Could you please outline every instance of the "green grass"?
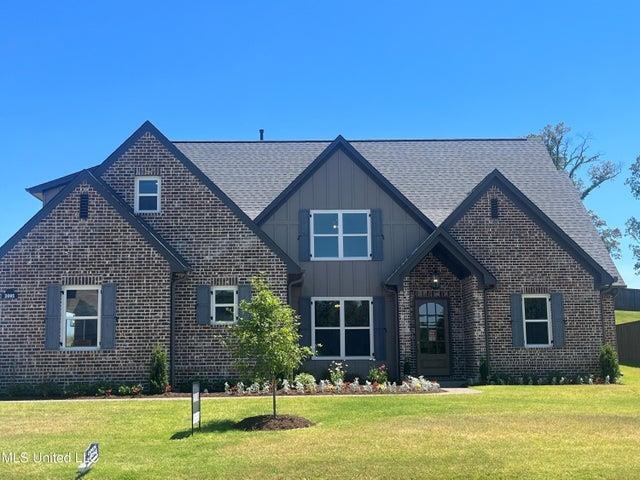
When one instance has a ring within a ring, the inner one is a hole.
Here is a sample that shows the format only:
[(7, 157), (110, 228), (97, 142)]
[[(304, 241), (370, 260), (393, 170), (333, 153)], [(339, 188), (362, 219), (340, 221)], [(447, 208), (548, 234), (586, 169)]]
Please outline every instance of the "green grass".
[[(422, 395), (350, 397), (288, 397), (280, 399), (280, 411), (305, 416), (318, 424), (305, 430), (249, 433), (230, 430), (230, 423), (248, 416), (269, 412), (270, 398), (235, 398), (203, 400), (203, 431), (192, 437), (186, 435), (190, 414), (189, 400), (117, 400), (25, 402), (0, 402), (0, 452), (81, 452), (92, 441), (100, 441), (101, 459), (85, 479), (189, 478), (442, 478), (564, 478), (637, 478), (640, 471), (640, 368), (623, 367), (625, 385), (575, 386), (485, 386), (478, 395)], [(0, 464), (0, 478), (74, 478), (76, 464)]]
[(616, 324), (622, 324), (631, 322), (636, 321), (640, 321), (640, 311), (632, 311), (616, 310), (615, 313)]

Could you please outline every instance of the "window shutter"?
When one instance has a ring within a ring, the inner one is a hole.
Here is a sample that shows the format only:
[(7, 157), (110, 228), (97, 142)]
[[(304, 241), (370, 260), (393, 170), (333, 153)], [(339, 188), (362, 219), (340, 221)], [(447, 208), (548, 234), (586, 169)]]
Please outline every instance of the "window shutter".
[(251, 285), (249, 284), (242, 284), (238, 285), (238, 306), (240, 310), (240, 304), (242, 300), (244, 300), (248, 302), (251, 300)]
[(200, 325), (207, 325), (211, 323), (211, 289), (209, 285), (196, 285), (196, 311), (197, 323)]
[(298, 240), (299, 260), (302, 261), (309, 261), (311, 256), (310, 247), (310, 211), (307, 209), (301, 209), (299, 212)]
[(384, 296), (373, 297), (373, 311), (374, 333), (374, 356), (377, 361), (386, 361), (386, 335), (387, 331), (386, 326)]
[(383, 241), (384, 237), (383, 232), (382, 217), (382, 213), (381, 209), (371, 209), (371, 238), (372, 260), (377, 261), (383, 261)]
[(60, 284), (51, 284), (47, 286), (45, 321), (45, 350), (58, 350), (61, 346), (61, 332), (60, 328), (61, 316), (61, 307), (62, 295), (61, 297), (62, 288)]
[(310, 297), (300, 297), (299, 302), (300, 326), (300, 333), (301, 337), (300, 342), (302, 346), (311, 346), (311, 301)]
[(101, 335), (100, 348), (105, 349), (114, 349), (116, 345), (116, 323), (117, 319), (116, 314), (116, 283), (106, 283), (102, 285), (101, 302)]
[(565, 321), (564, 314), (563, 295), (560, 293), (551, 293), (551, 313), (552, 321), (553, 343), (554, 348), (560, 348), (564, 346), (565, 340)]
[(523, 323), (522, 300), (522, 294), (511, 294), (511, 312), (512, 334), (512, 343), (514, 347), (524, 347), (524, 327)]

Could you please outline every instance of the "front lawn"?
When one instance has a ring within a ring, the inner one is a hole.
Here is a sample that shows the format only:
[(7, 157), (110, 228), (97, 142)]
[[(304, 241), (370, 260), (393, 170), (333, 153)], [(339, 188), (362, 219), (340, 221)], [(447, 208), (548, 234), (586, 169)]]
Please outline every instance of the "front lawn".
[[(124, 400), (21, 402), (0, 402), (0, 452), (79, 453), (92, 441), (100, 442), (101, 458), (87, 478), (124, 479), (151, 478), (443, 478), (636, 478), (640, 469), (640, 368), (623, 367), (625, 385), (563, 386), (484, 386), (480, 395), (428, 395), (332, 397), (287, 397), (279, 400), (281, 412), (301, 415), (317, 423), (308, 429), (273, 432), (243, 432), (230, 430), (230, 423), (248, 416), (270, 412), (270, 398), (203, 399), (203, 431), (190, 438), (186, 433), (190, 415), (189, 400)], [(73, 478), (76, 464), (5, 463), (0, 463), (0, 478)]]
[(640, 320), (640, 311), (633, 311), (615, 310), (615, 316), (616, 324), (622, 324)]

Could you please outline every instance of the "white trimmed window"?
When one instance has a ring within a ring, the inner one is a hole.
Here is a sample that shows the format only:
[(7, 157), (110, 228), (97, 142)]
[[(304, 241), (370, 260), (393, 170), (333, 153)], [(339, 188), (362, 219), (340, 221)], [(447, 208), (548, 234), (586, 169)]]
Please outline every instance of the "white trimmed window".
[(312, 345), (314, 345), (314, 358), (331, 359), (368, 359), (373, 357), (373, 310), (371, 297), (339, 298), (313, 297), (311, 301), (312, 329)]
[(369, 210), (311, 210), (310, 217), (311, 260), (371, 260), (371, 216)]
[(522, 296), (522, 302), (524, 329), (524, 342), (526, 347), (547, 347), (552, 345), (552, 332), (551, 319), (550, 296), (537, 294), (527, 294)]
[(144, 176), (135, 178), (135, 213), (156, 213), (161, 211), (161, 181), (160, 177)]
[(100, 341), (100, 324), (101, 288), (97, 286), (65, 286), (62, 290), (62, 307), (61, 340), (63, 348), (70, 349), (97, 349)]
[(211, 315), (213, 324), (224, 325), (234, 324), (237, 320), (238, 314), (238, 290), (236, 286), (217, 286), (212, 288)]

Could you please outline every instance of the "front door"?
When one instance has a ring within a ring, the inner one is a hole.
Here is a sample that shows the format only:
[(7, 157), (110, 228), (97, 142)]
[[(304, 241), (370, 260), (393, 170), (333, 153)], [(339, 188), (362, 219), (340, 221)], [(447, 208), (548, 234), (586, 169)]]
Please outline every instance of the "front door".
[(417, 327), (417, 375), (432, 376), (444, 376), (449, 375), (450, 371), (448, 344), (448, 311), (446, 299), (424, 299), (416, 299), (415, 307)]

